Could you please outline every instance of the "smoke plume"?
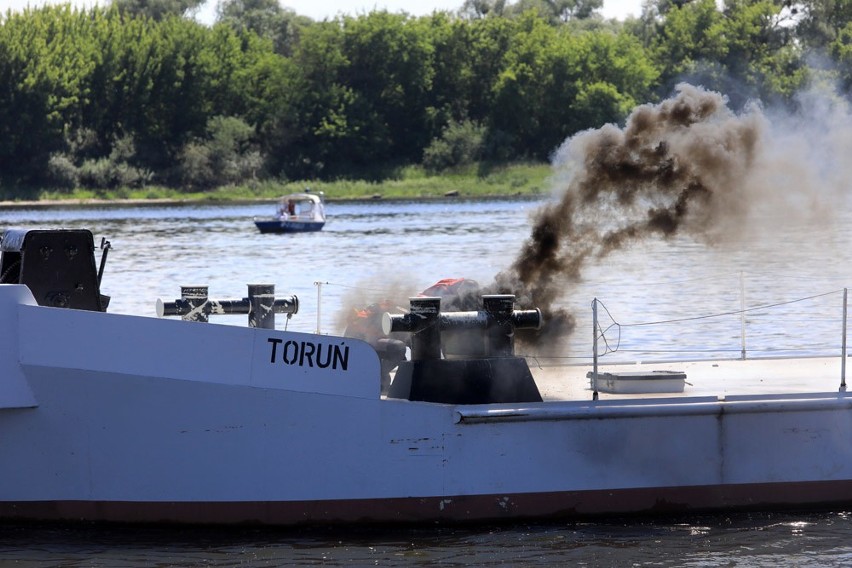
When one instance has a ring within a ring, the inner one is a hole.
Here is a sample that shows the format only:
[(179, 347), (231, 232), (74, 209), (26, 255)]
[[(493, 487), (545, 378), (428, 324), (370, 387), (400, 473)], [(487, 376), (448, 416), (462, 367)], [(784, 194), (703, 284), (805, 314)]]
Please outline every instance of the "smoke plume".
[[(546, 328), (533, 334), (521, 329), (515, 338), (532, 352), (545, 355), (543, 344), (560, 353), (560, 340), (573, 332), (576, 318), (562, 307), (587, 266), (642, 239), (686, 236), (708, 245), (735, 244), (768, 226), (778, 231), (778, 219), (804, 215), (829, 223), (837, 199), (846, 193), (852, 175), (852, 115), (843, 99), (815, 88), (798, 96), (799, 113), (767, 112), (755, 104), (738, 113), (731, 111), (724, 95), (681, 83), (673, 97), (655, 105), (640, 105), (629, 115), (623, 128), (612, 125), (579, 133), (563, 143), (554, 156), (554, 197), (534, 214), (530, 234), (513, 262), (480, 293), (515, 294), (518, 308), (541, 308)], [(398, 283), (399, 292), (389, 295), (403, 312), (414, 284)], [(345, 302), (362, 308), (347, 310), (347, 316), (360, 312), (370, 298), (344, 298)], [(445, 307), (454, 309), (448, 299)]]
[[(516, 294), (519, 306), (540, 308), (553, 331), (563, 335), (573, 329), (573, 316), (558, 309), (558, 301), (580, 277), (584, 267), (638, 240), (653, 237), (670, 238), (683, 234), (712, 245), (723, 235), (728, 239), (747, 226), (756, 205), (801, 203), (802, 189), (813, 185), (805, 173), (804, 157), (785, 155), (791, 148), (771, 144), (784, 136), (774, 131), (766, 115), (756, 106), (738, 115), (730, 110), (723, 95), (682, 83), (673, 97), (657, 105), (641, 105), (632, 112), (622, 129), (612, 125), (575, 135), (560, 147), (554, 159), (558, 197), (541, 208), (534, 217), (531, 233), (513, 264), (495, 278), (496, 292)], [(788, 187), (791, 179), (801, 179), (795, 190)]]

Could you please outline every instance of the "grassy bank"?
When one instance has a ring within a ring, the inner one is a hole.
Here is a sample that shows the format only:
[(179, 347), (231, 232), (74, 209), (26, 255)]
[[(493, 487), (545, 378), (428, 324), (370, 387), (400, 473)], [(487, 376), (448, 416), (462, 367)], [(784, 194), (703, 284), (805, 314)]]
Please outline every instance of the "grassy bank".
[[(62, 192), (46, 190), (37, 193), (36, 201), (118, 201), (122, 200), (149, 201), (175, 200), (180, 201), (237, 201), (274, 199), (284, 194), (303, 190), (308, 187), (313, 191), (323, 191), (329, 200), (434, 198), (452, 195), (463, 197), (484, 197), (545, 194), (550, 190), (548, 180), (552, 168), (547, 164), (514, 164), (490, 169), (473, 166), (465, 170), (438, 175), (430, 174), (417, 167), (404, 168), (394, 179), (376, 182), (354, 180), (279, 182), (266, 181), (223, 187), (208, 191), (190, 192), (161, 187), (148, 187), (139, 189), (123, 188), (112, 190), (98, 190), (80, 189)], [(5, 195), (0, 190), (0, 201), (22, 201), (20, 197)]]

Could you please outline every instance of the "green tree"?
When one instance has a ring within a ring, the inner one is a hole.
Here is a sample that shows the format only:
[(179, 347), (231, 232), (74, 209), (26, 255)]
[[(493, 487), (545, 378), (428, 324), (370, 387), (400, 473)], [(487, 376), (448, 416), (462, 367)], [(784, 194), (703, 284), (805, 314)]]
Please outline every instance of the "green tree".
[(805, 81), (801, 47), (795, 40), (792, 27), (785, 21), (784, 8), (772, 0), (729, 0), (720, 11), (713, 0), (698, 0), (689, 3), (660, 10), (666, 16), (659, 22), (659, 30), (653, 45), (663, 73), (661, 92), (669, 92), (677, 82), (685, 80), (695, 82), (727, 94), (733, 106), (737, 107), (754, 98), (769, 99), (788, 96)]
[[(491, 160), (546, 159), (564, 139), (582, 129), (622, 120), (632, 106), (669, 92), (676, 82), (690, 79), (727, 94), (736, 106), (751, 98), (793, 100), (797, 90), (814, 78), (839, 78), (845, 90), (852, 85), (851, 0), (812, 0), (796, 5), (775, 0), (728, 0), (720, 8), (714, 0), (647, 0), (641, 18), (622, 23), (590, 17), (599, 6), (598, 0), (467, 0), (459, 16), (440, 11), (421, 19), (382, 11), (315, 23), (283, 8), (274, 0), (223, 0), (217, 24), (209, 28), (185, 17), (199, 0), (118, 0), (110, 7), (81, 10), (66, 6), (29, 9), (0, 16), (0, 176), (4, 183), (108, 186), (156, 182), (210, 186), (263, 175), (297, 178), (324, 177), (382, 177), (398, 166), (425, 160), (437, 169), (483, 157)], [(825, 49), (837, 67), (818, 68), (808, 57), (810, 49)]]
[(385, 12), (373, 12), (365, 17), (344, 19), (343, 36), (343, 52), (347, 61), (341, 81), (351, 89), (355, 99), (349, 113), (363, 135), (363, 144), (342, 149), (342, 158), (355, 166), (362, 167), (378, 161), (385, 162), (398, 160), (404, 162), (419, 160), (423, 149), (429, 141), (429, 118), (426, 111), (433, 78), (433, 47), (427, 40), (426, 27), (417, 19), (402, 15)]
[(806, 0), (789, 5), (785, 10), (789, 20), (798, 21), (795, 27), (796, 37), (805, 47), (820, 50), (827, 50), (840, 38), (852, 20), (852, 0)]
[(84, 12), (72, 9), (67, 5), (7, 14), (0, 29), (0, 77), (3, 87), (0, 91), (0, 172), (5, 178), (24, 183), (37, 182), (46, 171), (46, 165), (50, 155), (64, 146), (66, 124), (80, 124), (81, 110), (92, 93), (87, 92), (85, 80), (94, 63), (94, 47), (77, 39), (85, 34), (90, 23)]
[(217, 6), (217, 23), (226, 25), (238, 32), (250, 31), (272, 42), (275, 52), (282, 55), (291, 55), (303, 28), (311, 24), (311, 20), (306, 17), (297, 15), (293, 10), (283, 8), (277, 0), (224, 0)]
[(463, 120), (469, 115), (472, 93), (474, 88), (471, 61), (472, 54), (471, 39), (471, 24), (464, 20), (453, 17), (446, 13), (437, 13), (425, 21), (424, 32), (433, 49), (432, 63), (433, 75), (431, 87), (428, 92), (427, 112), (430, 120), (430, 138), (434, 137), (450, 122)]
[(129, 15), (133, 17), (147, 17), (157, 21), (160, 21), (172, 16), (176, 16), (180, 17), (190, 14), (198, 9), (206, 0), (112, 0), (113, 5), (123, 14)]
[(355, 98), (352, 90), (340, 80), (349, 62), (343, 52), (343, 33), (338, 21), (318, 22), (306, 29), (292, 57), (269, 63), (264, 67), (264, 76), (258, 108), (264, 115), (257, 123), (262, 146), (267, 156), (267, 169), (278, 176), (305, 179), (326, 175), (328, 170), (341, 174), (339, 149), (363, 143), (359, 127), (349, 115)]
[[(469, 47), (468, 64), (470, 72), (468, 87), (468, 118), (478, 122), (487, 122), (492, 114), (498, 90), (497, 83), (505, 67), (507, 55), (512, 48), (518, 28), (518, 22), (507, 18), (487, 18), (469, 23)], [(444, 77), (444, 81), (452, 79)]]
[(832, 43), (830, 47), (830, 52), (838, 66), (838, 72), (841, 92), (848, 93), (852, 90), (852, 22), (850, 22), (839, 32), (837, 37)]
[(750, 61), (759, 61), (765, 59), (769, 53), (786, 45), (788, 35), (785, 30), (775, 24), (775, 19), (779, 9), (771, 0), (728, 0), (723, 11), (722, 28), (727, 47), (725, 55), (721, 62), (738, 75), (745, 75)]
[(448, 125), (438, 138), (434, 139), (424, 151), (423, 164), (427, 169), (439, 172), (452, 168), (471, 164), (479, 160), (482, 156), (484, 144), (484, 126), (468, 121), (460, 123), (454, 121)]
[(260, 155), (253, 141), (255, 133), (253, 128), (243, 120), (235, 117), (216, 116), (210, 119), (205, 137), (190, 142), (184, 146), (181, 156), (181, 164), (183, 183), (189, 187), (207, 188), (256, 179), (261, 165)]
[(506, 0), (465, 0), (458, 13), (463, 17), (470, 19), (480, 19), (488, 16), (497, 17), (505, 15), (507, 6)]
[(580, 130), (600, 126), (604, 123), (620, 121), (637, 101), (645, 100), (659, 74), (635, 37), (627, 33), (615, 34), (608, 30), (574, 33), (567, 27), (555, 29), (534, 12), (527, 12), (522, 19), (520, 28), (506, 57), (506, 64), (495, 87), (495, 102), (489, 124), (490, 135), (511, 136), (513, 156), (546, 160), (564, 139)]
[(585, 19), (590, 17), (603, 6), (603, 0), (520, 0), (512, 6), (512, 12), (516, 14), (521, 14), (531, 9), (538, 10), (541, 15), (546, 18), (552, 23), (562, 23), (577, 19)]
[(135, 142), (137, 164), (157, 172), (158, 182), (163, 183), (180, 179), (179, 172), (172, 174), (184, 145), (205, 135), (209, 118), (218, 115), (242, 116), (252, 112), (254, 103), (252, 74), (258, 69), (258, 61), (272, 53), (252, 34), (242, 37), (226, 26), (214, 26), (213, 30), (189, 20), (174, 17), (158, 22), (145, 18), (123, 18), (114, 9), (97, 13), (89, 40), (94, 46), (93, 68), (87, 79), (87, 92), (98, 94), (84, 105), (82, 124), (98, 132), (100, 156), (109, 156), (113, 142), (129, 134)]
[(727, 46), (724, 31), (723, 15), (716, 9), (715, 0), (696, 0), (681, 6), (671, 5), (660, 7), (660, 13), (665, 15), (660, 25), (652, 47), (662, 72), (662, 90), (667, 93), (673, 89), (674, 85), (690, 76), (696, 75), (706, 64), (721, 61), (727, 56)]
[[(617, 33), (606, 30), (583, 33), (577, 37), (577, 44), (574, 50), (581, 79), (574, 110), (575, 121), (572, 125), (574, 131), (599, 126), (608, 122), (619, 122), (637, 105), (650, 99), (661, 73), (648, 52), (643, 49), (638, 39), (627, 31), (622, 30)], [(600, 108), (592, 109), (591, 104), (598, 104)]]

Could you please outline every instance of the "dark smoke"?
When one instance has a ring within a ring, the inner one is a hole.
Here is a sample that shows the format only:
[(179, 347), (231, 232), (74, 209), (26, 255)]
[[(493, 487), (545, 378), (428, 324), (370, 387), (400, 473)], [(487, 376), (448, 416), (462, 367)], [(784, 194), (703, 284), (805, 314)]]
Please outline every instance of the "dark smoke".
[(752, 173), (765, 128), (765, 119), (757, 110), (738, 116), (728, 110), (724, 96), (685, 84), (679, 86), (676, 95), (658, 105), (644, 105), (635, 109), (621, 129), (613, 125), (577, 134), (558, 150), (554, 165), (565, 177), (558, 190), (559, 198), (543, 207), (535, 216), (531, 233), (511, 267), (495, 277), (495, 288), (502, 293), (515, 293), (520, 306), (541, 308), (550, 330), (561, 335), (572, 332), (575, 318), (555, 305), (580, 278), (585, 265), (641, 239), (686, 234), (711, 243), (722, 228), (747, 214), (748, 206), (744, 183)]
[[(622, 129), (614, 125), (583, 132), (566, 141), (554, 156), (554, 198), (533, 215), (531, 232), (513, 263), (480, 292), (515, 294), (518, 308), (540, 308), (545, 318), (545, 330), (531, 334), (519, 329), (516, 338), (526, 354), (545, 354), (541, 345), (548, 345), (556, 354), (564, 352), (559, 340), (574, 332), (576, 318), (562, 307), (588, 266), (643, 239), (686, 236), (708, 245), (733, 244), (766, 230), (765, 218), (778, 230), (777, 218), (808, 217), (825, 226), (838, 208), (831, 205), (848, 195), (852, 173), (852, 113), (845, 101), (830, 90), (816, 87), (797, 96), (800, 111), (795, 115), (765, 112), (756, 106), (738, 114), (731, 111), (722, 95), (682, 83), (673, 97), (659, 104), (637, 106)], [(402, 312), (417, 285), (404, 283), (396, 301)], [(361, 297), (353, 305), (365, 307), (371, 300)]]

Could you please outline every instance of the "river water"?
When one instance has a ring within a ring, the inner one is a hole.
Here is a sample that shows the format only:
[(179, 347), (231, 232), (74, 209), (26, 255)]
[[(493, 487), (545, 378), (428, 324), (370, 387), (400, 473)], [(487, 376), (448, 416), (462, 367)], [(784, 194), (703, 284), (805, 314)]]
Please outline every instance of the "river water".
[[(277, 329), (339, 334), (350, 310), (387, 297), (401, 304), (441, 278), (466, 277), (485, 283), (511, 264), (530, 231), (530, 220), (541, 201), (520, 199), (329, 203), (329, 222), (321, 232), (292, 235), (260, 235), (251, 218), (271, 214), (273, 204), (120, 207), (0, 208), (0, 227), (86, 227), (111, 244), (101, 291), (112, 297), (109, 312), (155, 317), (155, 299), (178, 299), (181, 285), (206, 285), (212, 299), (244, 298), (247, 284), (275, 284), (277, 296), (297, 295), (301, 309), (291, 318), (277, 315)], [(805, 514), (781, 513), (646, 520), (615, 520), (602, 523), (300, 531), (239, 529), (220, 530), (46, 526), (0, 526), (0, 566), (308, 566), (428, 565), (729, 566), (852, 566), (852, 516), (842, 511)], [(641, 242), (589, 265), (579, 282), (566, 282), (562, 305), (577, 317), (577, 333), (549, 354), (565, 361), (584, 362), (592, 358), (592, 299), (598, 298), (598, 316), (607, 360), (627, 361), (695, 357), (749, 357), (791, 354), (841, 354), (844, 290), (852, 280), (852, 229), (836, 215), (807, 221), (771, 217), (746, 239), (734, 238), (711, 247), (687, 238)], [(246, 316), (213, 316), (213, 324), (246, 325)]]
[[(444, 277), (466, 277), (487, 285), (498, 272), (510, 266), (530, 232), (530, 219), (542, 201), (526, 199), (504, 199), (486, 201), (366, 202), (328, 203), (329, 222), (321, 232), (292, 235), (262, 235), (254, 228), (252, 217), (271, 214), (272, 204), (76, 208), (0, 209), (0, 228), (55, 226), (92, 229), (98, 243), (105, 237), (111, 244), (101, 291), (112, 297), (109, 312), (155, 317), (155, 299), (172, 300), (180, 297), (181, 286), (205, 285), (212, 299), (238, 299), (247, 296), (247, 284), (274, 284), (277, 296), (297, 295), (300, 311), (291, 318), (277, 316), (277, 329), (339, 334), (351, 309), (388, 297), (405, 307), (408, 299)], [(709, 247), (688, 238), (644, 241), (589, 265), (579, 282), (566, 282), (563, 303), (577, 318), (577, 331), (569, 342), (554, 349), (560, 358), (583, 361), (592, 357), (592, 299), (599, 298), (599, 325), (604, 330), (609, 360), (638, 360), (696, 356), (739, 356), (744, 345), (750, 356), (798, 353), (838, 354), (842, 335), (843, 289), (852, 282), (852, 229), (847, 223), (821, 218), (811, 223), (775, 217), (764, 224), (773, 229)], [(246, 316), (211, 316), (211, 323), (246, 325)]]

